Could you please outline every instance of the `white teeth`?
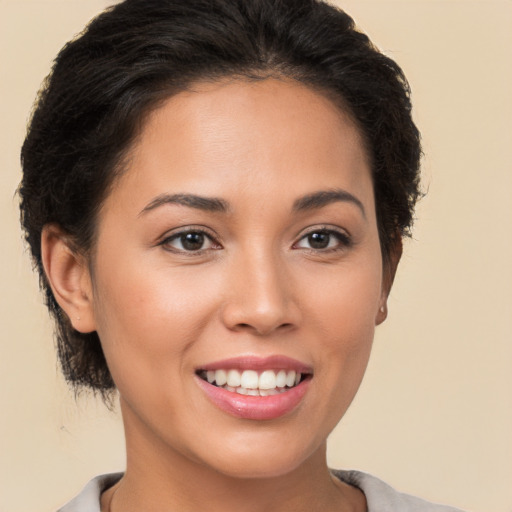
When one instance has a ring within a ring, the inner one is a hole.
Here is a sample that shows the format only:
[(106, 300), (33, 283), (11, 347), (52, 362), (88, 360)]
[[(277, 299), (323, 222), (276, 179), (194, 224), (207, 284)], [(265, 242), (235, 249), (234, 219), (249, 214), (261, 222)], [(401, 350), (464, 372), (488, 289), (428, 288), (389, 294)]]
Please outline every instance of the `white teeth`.
[(258, 372), (251, 370), (245, 370), (241, 376), (241, 380), (240, 385), (245, 388), (250, 389), (257, 389), (259, 383)]
[(226, 384), (227, 382), (227, 374), (225, 370), (216, 370), (215, 373), (215, 381), (217, 385), (218, 386), (222, 386)]
[(276, 378), (276, 386), (281, 388), (286, 386), (286, 371), (282, 370), (281, 370), (277, 373)]
[(301, 380), (301, 373), (292, 370), (288, 371), (282, 370), (277, 371), (273, 370), (265, 370), (259, 374), (254, 370), (245, 370), (241, 372), (235, 369), (221, 369), (217, 370), (210, 370), (203, 372), (202, 377), (210, 383), (223, 388), (229, 391), (238, 393), (243, 395), (260, 396), (270, 396), (284, 391), (299, 384)]
[(286, 378), (286, 385), (289, 387), (293, 387), (295, 384), (296, 372), (292, 370), (288, 372)]
[(259, 378), (259, 386), (258, 386), (260, 390), (267, 390), (276, 388), (276, 375), (274, 371), (270, 370), (265, 370), (267, 371), (262, 372)]
[(258, 396), (264, 397), (267, 396), (273, 396), (285, 392), (287, 388), (269, 389), (268, 390), (262, 389), (249, 389), (242, 387), (233, 388), (227, 385), (222, 386), (222, 388), (228, 391), (237, 393), (241, 395)]
[(236, 370), (232, 369), (227, 372), (227, 385), (235, 388), (240, 386), (241, 384), (241, 377), (240, 373)]

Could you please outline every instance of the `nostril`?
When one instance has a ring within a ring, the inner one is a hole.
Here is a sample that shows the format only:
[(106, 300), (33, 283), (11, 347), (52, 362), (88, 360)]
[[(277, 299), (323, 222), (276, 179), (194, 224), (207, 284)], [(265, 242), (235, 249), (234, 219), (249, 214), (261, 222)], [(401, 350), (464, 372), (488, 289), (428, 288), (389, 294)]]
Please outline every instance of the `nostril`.
[(237, 323), (234, 330), (245, 331), (250, 331), (257, 335), (262, 335), (264, 336), (269, 334), (272, 332), (287, 330), (293, 328), (294, 323), (283, 323), (276, 326), (262, 325), (253, 325), (249, 323)]
[(298, 325), (300, 318), (300, 314), (297, 308), (289, 301), (277, 301), (262, 303), (262, 301), (252, 301), (235, 300), (236, 297), (231, 300), (222, 306), (220, 313), (222, 322), (229, 330), (242, 332), (242, 331), (256, 335), (265, 336), (275, 332), (279, 332), (283, 333), (291, 330)]

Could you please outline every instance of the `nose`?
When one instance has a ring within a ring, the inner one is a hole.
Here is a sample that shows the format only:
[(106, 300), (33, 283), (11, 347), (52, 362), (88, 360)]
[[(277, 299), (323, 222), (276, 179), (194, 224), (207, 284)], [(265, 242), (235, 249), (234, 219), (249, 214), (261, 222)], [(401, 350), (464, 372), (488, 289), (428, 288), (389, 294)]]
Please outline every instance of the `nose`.
[(300, 310), (294, 296), (294, 287), (287, 271), (286, 265), (273, 255), (259, 254), (241, 255), (238, 262), (231, 269), (228, 295), (222, 310), (222, 321), (228, 329), (236, 331), (245, 331), (260, 336), (267, 336), (279, 331), (287, 331), (296, 328), (300, 322)]

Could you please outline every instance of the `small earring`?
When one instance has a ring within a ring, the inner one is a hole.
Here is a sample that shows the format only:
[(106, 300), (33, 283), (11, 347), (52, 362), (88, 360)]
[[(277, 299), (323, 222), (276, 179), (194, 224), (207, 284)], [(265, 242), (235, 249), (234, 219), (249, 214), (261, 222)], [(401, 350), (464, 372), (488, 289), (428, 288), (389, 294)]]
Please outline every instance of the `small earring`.
[(383, 304), (380, 308), (380, 312), (383, 313), (385, 313), (386, 308), (385, 307)]

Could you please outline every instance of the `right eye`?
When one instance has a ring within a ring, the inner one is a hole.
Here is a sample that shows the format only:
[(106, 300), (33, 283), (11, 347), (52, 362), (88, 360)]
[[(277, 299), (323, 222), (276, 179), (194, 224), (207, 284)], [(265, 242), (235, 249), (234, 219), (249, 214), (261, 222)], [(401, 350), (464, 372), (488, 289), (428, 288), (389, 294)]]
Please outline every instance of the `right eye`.
[(168, 250), (176, 252), (196, 253), (212, 249), (218, 249), (221, 247), (212, 238), (212, 237), (202, 230), (192, 229), (191, 230), (181, 231), (173, 234), (162, 241), (161, 245)]

